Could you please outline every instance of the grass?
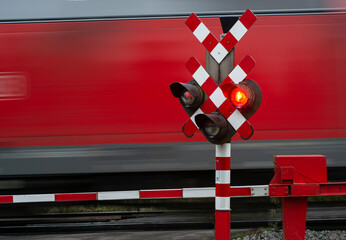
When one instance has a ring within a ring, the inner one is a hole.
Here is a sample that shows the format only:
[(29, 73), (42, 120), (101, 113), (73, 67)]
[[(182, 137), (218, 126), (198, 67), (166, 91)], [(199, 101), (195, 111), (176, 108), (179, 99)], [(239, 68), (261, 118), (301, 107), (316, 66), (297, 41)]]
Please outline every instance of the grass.
[(46, 208), (44, 212), (49, 213), (70, 213), (91, 212), (107, 212), (128, 211), (139, 211), (137, 212), (146, 211), (154, 211), (158, 209), (151, 207), (146, 207), (126, 206), (120, 205), (122, 206), (116, 205), (75, 205), (73, 206), (58, 206), (50, 207)]
[(233, 234), (232, 239), (242, 238), (247, 234), (243, 233), (238, 233), (234, 235)]
[(233, 240), (238, 239), (238, 238), (242, 239), (246, 236), (250, 236), (248, 235), (255, 236), (260, 235), (262, 233), (270, 230), (274, 230), (270, 228), (260, 228), (256, 230), (250, 230), (242, 232), (235, 234), (230, 238)]
[(67, 203), (53, 204), (55, 205), (48, 204), (43, 208), (41, 204), (37, 210), (37, 211), (43, 213), (66, 213), (89, 212), (103, 212), (126, 211), (135, 211), (139, 212), (144, 211), (176, 210), (185, 210), (187, 209), (192, 210), (196, 209), (197, 210), (201, 209), (213, 211), (214, 204), (213, 203), (214, 199), (150, 199), (144, 200), (135, 200), (113, 201), (106, 202), (74, 203)]
[[(334, 196), (316, 196), (308, 197), (308, 202), (337, 202), (346, 201), (346, 195), (336, 195)], [(281, 205), (281, 198), (279, 197), (275, 198), (271, 198), (270, 201), (271, 202), (277, 205)]]
[(333, 202), (346, 201), (346, 195), (342, 195), (338, 196), (326, 196), (312, 197), (308, 197), (308, 202), (328, 202), (332, 201)]

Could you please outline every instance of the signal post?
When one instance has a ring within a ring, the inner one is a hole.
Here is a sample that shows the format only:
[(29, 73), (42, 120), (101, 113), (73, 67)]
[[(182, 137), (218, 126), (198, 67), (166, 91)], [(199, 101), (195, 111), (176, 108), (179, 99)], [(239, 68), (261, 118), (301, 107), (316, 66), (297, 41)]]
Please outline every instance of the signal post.
[(191, 57), (186, 64), (186, 67), (194, 79), (186, 83), (175, 82), (169, 86), (174, 97), (178, 98), (185, 111), (190, 117), (184, 124), (182, 129), (184, 134), (188, 137), (192, 137), (197, 130), (201, 131), (208, 141), (216, 145), (215, 182), (215, 239), (219, 240), (230, 239), (230, 217), (231, 213), (230, 204), (230, 179), (231, 138), (238, 132), (244, 140), (248, 139), (254, 134), (254, 129), (248, 120), (256, 111), (260, 105), (262, 100), (262, 96), (261, 89), (255, 81), (245, 78), (255, 66), (255, 61), (249, 56), (245, 56), (234, 68), (234, 47), (256, 21), (255, 15), (248, 9), (235, 23), (219, 42), (215, 37), (195, 14), (191, 14), (187, 20), (186, 24), (198, 41), (204, 45), (207, 51), (207, 63), (206, 70), (195, 57)]
[(230, 239), (230, 218), (231, 214), (230, 203), (230, 171), (231, 149), (231, 143), (226, 143), (221, 145), (216, 145), (215, 151), (216, 155), (215, 170), (215, 239)]

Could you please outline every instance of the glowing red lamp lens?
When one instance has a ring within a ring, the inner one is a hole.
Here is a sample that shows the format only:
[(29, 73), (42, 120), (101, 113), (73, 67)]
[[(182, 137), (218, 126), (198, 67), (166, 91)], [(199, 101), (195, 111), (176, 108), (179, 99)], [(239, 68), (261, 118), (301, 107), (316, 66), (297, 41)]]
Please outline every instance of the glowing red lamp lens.
[(234, 106), (238, 107), (242, 107), (247, 103), (249, 99), (245, 92), (242, 89), (238, 88), (234, 88), (231, 93), (230, 96), (231, 101)]
[(195, 96), (192, 95), (191, 92), (187, 91), (185, 91), (183, 95), (182, 94), (181, 99), (185, 105), (191, 105), (193, 104), (195, 100)]

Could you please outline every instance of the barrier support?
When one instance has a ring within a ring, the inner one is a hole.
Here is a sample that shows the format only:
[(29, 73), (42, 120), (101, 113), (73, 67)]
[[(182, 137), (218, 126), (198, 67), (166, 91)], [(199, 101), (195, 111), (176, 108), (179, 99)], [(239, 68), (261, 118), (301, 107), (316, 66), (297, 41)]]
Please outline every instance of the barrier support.
[(283, 228), (284, 238), (285, 240), (294, 239), (305, 239), (306, 218), (307, 208), (307, 197), (296, 197), (292, 198), (282, 198), (282, 210)]
[(346, 195), (346, 182), (334, 183), (327, 183), (327, 176), (326, 157), (321, 155), (280, 155), (274, 156), (275, 174), (269, 185), (269, 195), (272, 197), (282, 197), (282, 209), (284, 240), (304, 240), (305, 238), (307, 204), (307, 196), (314, 196), (341, 195)]

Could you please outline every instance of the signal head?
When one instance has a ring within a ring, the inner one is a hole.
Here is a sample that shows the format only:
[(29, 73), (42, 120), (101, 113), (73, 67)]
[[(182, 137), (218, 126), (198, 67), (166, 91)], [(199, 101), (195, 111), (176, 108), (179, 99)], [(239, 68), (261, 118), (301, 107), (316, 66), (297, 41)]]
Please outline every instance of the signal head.
[(211, 114), (200, 114), (196, 115), (195, 120), (197, 125), (200, 129), (203, 134), (207, 139), (210, 142), (214, 144), (223, 144), (227, 142), (230, 142), (231, 138), (229, 134), (230, 131), (234, 131), (229, 127), (229, 125), (227, 121), (224, 116), (216, 112), (215, 112)]
[(253, 89), (247, 84), (246, 85), (245, 81), (236, 85), (232, 83), (228, 83), (223, 85), (221, 88), (223, 89), (225, 96), (229, 99), (233, 106), (239, 109), (245, 108), (243, 109), (245, 109), (249, 107), (254, 103), (256, 96), (254, 93)]
[(172, 91), (173, 96), (179, 98), (180, 102), (184, 108), (194, 108), (198, 107), (202, 104), (204, 97), (204, 93), (200, 88), (200, 87), (193, 84), (193, 80), (188, 83), (183, 83), (175, 82), (170, 85), (171, 93)]
[(221, 88), (223, 91), (226, 98), (228, 98), (232, 105), (238, 109), (244, 116), (248, 120), (258, 108), (260, 106), (262, 99), (262, 93), (260, 88), (255, 81), (249, 79), (245, 79), (237, 85), (233, 83), (227, 83), (222, 85)]

